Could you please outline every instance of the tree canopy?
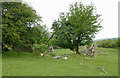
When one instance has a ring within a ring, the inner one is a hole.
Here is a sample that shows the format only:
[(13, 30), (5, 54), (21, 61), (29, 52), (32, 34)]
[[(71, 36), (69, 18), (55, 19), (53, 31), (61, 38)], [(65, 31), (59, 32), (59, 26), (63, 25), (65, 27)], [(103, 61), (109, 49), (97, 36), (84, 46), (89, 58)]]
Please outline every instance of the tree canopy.
[(76, 53), (79, 53), (79, 49), (78, 49), (80, 45), (84, 45), (88, 44), (87, 45), (91, 42), (92, 42), (92, 38), (94, 38), (98, 31), (100, 31), (102, 27), (100, 24), (102, 20), (100, 17), (101, 15), (97, 13), (95, 6), (91, 3), (90, 5), (84, 5), (81, 1), (80, 3), (76, 2), (74, 4), (70, 5), (69, 12), (64, 12), (60, 13), (59, 19), (54, 21), (52, 25), (53, 33), (56, 32), (54, 36), (55, 39), (56, 37), (56, 42), (59, 46), (64, 48), (68, 48), (72, 50), (76, 50)]
[(3, 46), (3, 50), (11, 50), (15, 48), (16, 46), (19, 47), (19, 46), (30, 47), (35, 43), (40, 43), (38, 44), (45, 42), (48, 38), (48, 34), (49, 34), (45, 25), (41, 25), (42, 20), (41, 19), (41, 18), (33, 8), (27, 4), (20, 2), (3, 2), (2, 5), (2, 35), (3, 39), (2, 40)]
[(96, 44), (99, 46), (97, 47), (110, 48), (120, 48), (120, 38), (117, 38), (113, 39), (112, 38), (104, 40), (96, 41)]

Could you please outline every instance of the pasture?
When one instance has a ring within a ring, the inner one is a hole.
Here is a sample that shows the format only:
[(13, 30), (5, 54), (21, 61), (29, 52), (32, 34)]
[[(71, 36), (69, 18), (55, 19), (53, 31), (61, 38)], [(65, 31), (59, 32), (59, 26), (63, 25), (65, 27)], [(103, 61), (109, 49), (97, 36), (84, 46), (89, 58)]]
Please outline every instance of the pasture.
[[(7, 52), (3, 53), (2, 58), (2, 76), (118, 76), (118, 49), (106, 48), (97, 48), (96, 51), (100, 54), (96, 54), (95, 57), (92, 57), (80, 55), (76, 55), (75, 52), (73, 52), (68, 49), (55, 49), (55, 55), (71, 54), (68, 57), (67, 55), (68, 59), (67, 60), (61, 59), (63, 58), (57, 59), (53, 59), (53, 57), (51, 56), (38, 56), (31, 54), (33, 53), (19, 52), (21, 53), (13, 52)], [(100, 68), (101, 66), (104, 70), (103, 72)], [(85, 59), (86, 58), (88, 59)]]

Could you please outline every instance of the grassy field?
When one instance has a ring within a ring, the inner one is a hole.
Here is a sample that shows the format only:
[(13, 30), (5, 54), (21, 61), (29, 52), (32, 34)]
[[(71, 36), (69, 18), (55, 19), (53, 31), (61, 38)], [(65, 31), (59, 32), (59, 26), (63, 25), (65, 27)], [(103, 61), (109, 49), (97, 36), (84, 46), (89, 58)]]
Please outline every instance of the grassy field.
[[(51, 57), (46, 56), (40, 57), (42, 56), (36, 56), (31, 53), (20, 53), (12, 52), (14, 53), (7, 52), (2, 55), (2, 75), (5, 76), (117, 76), (118, 74), (118, 53), (117, 49), (105, 48), (99, 48), (95, 50), (100, 53), (94, 57), (92, 57), (86, 56), (86, 57), (79, 55), (74, 54), (75, 53), (73, 52), (68, 49), (56, 49), (55, 51), (55, 55), (62, 55), (66, 53), (66, 54), (70, 54), (72, 55), (67, 56), (68, 58), (68, 60), (60, 59), (54, 59)], [(99, 67), (102, 67), (105, 71), (104, 73)], [(88, 59), (84, 59), (85, 58), (90, 58)], [(74, 53), (72, 54), (70, 53)], [(83, 62), (82, 61), (83, 58)]]

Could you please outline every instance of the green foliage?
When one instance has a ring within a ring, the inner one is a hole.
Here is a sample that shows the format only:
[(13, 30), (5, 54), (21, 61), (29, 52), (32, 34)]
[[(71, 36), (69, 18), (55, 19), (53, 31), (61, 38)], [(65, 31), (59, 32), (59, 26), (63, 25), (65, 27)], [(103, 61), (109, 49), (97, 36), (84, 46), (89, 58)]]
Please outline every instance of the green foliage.
[(10, 51), (12, 51), (12, 48), (5, 44), (3, 45), (6, 46), (2, 48), (4, 49), (5, 47)]
[(64, 48), (68, 48), (72, 50), (76, 49), (76, 51), (78, 51), (78, 47), (82, 45), (89, 45), (91, 41), (92, 43), (92, 38), (94, 38), (94, 34), (95, 34), (99, 31), (100, 31), (102, 27), (101, 28), (100, 24), (102, 20), (100, 18), (101, 15), (100, 15), (96, 13), (96, 9), (93, 4), (89, 5), (86, 5), (86, 6), (81, 3), (83, 2), (77, 3), (78, 2), (74, 3), (76, 4), (70, 5), (69, 12), (65, 13), (61, 13), (59, 19), (54, 21), (52, 25), (53, 32), (56, 32), (54, 37), (56, 40), (56, 45), (57, 45)]
[[(8, 48), (4, 46), (7, 45), (8, 46), (12, 49), (14, 50), (14, 48), (19, 46), (23, 46), (27, 48), (31, 46), (36, 43), (44, 43), (48, 38), (48, 33), (45, 25), (40, 25), (41, 21), (42, 22), (41, 18), (32, 7), (27, 4), (20, 2), (3, 2), (2, 5), (2, 38), (3, 36), (2, 40), (3, 42), (1, 43), (6, 44), (4, 45), (2, 45), (6, 48)], [(4, 47), (3, 50), (5, 50)]]
[(118, 48), (120, 48), (120, 38), (119, 38), (114, 42), (116, 43)]
[[(38, 53), (40, 50), (41, 52), (43, 48), (45, 52), (47, 50), (49, 49), (48, 46), (49, 45), (42, 44), (36, 44), (32, 45), (34, 46), (34, 52), (37, 53)], [(43, 53), (44, 52), (42, 52), (42, 53)]]
[(48, 44), (53, 46), (54, 47), (58, 47), (56, 41), (57, 43), (57, 40), (54, 36), (49, 42)]
[(95, 43), (99, 46), (97, 47), (110, 48), (116, 48), (120, 46), (120, 42), (119, 44), (120, 39), (119, 38), (116, 40), (109, 39), (107, 40), (98, 41)]
[(56, 56), (55, 53), (49, 53), (50, 56), (55, 57)]

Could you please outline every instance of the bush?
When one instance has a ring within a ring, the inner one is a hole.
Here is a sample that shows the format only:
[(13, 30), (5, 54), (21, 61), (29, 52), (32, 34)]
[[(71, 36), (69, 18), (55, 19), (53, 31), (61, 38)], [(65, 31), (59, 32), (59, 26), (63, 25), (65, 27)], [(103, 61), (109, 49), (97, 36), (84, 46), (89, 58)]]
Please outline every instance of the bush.
[(40, 50), (43, 54), (42, 49), (43, 48), (45, 52), (48, 48), (48, 45), (42, 44), (35, 44), (33, 45), (34, 47), (34, 52), (37, 53), (38, 53)]
[(53, 46), (54, 49), (60, 49), (60, 47), (58, 46)]
[(119, 39), (114, 40), (110, 39), (106, 40), (104, 40), (98, 41), (96, 42), (98, 46), (98, 47), (109, 48), (117, 48), (119, 45)]

